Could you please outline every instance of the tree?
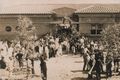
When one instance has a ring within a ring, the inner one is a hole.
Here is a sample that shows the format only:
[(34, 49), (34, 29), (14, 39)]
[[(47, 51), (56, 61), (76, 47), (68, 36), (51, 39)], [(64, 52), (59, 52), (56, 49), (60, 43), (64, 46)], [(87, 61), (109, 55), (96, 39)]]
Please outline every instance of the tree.
[(35, 27), (34, 27), (32, 22), (28, 17), (24, 16), (20, 16), (18, 19), (18, 25), (20, 26), (16, 27), (17, 32), (18, 31), (20, 39), (23, 38), (21, 39), (27, 40), (31, 38), (32, 38), (33, 35), (35, 31)]
[[(32, 22), (28, 17), (24, 16), (20, 16), (18, 19), (18, 25), (19, 25), (16, 29), (19, 35), (19, 38), (23, 45), (24, 43), (24, 45), (27, 44), (28, 47), (30, 47), (29, 44), (31, 39), (32, 41), (35, 40), (36, 35), (34, 34), (35, 32), (35, 28), (32, 23)], [(26, 78), (28, 79), (29, 73), (28, 62), (28, 58), (27, 61), (27, 74)], [(28, 56), (29, 55), (31, 54), (29, 53), (27, 53), (27, 58)], [(25, 43), (23, 42), (26, 41), (27, 43)], [(34, 70), (33, 67), (32, 70)], [(32, 54), (33, 54), (33, 53), (32, 52)], [(34, 64), (34, 63), (33, 62), (33, 64)]]
[(117, 49), (119, 52), (120, 48), (120, 24), (114, 24), (113, 26), (109, 26), (105, 28), (102, 32), (102, 40), (105, 45), (106, 43), (106, 47), (107, 47), (109, 51), (114, 51), (114, 49)]

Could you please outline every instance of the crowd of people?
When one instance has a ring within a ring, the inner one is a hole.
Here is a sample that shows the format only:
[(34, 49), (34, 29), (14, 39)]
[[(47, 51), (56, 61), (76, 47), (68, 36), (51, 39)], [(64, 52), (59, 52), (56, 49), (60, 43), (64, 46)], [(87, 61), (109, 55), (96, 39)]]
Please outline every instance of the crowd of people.
[(31, 69), (31, 73), (37, 76), (42, 76), (42, 78), (43, 80), (47, 80), (47, 71), (46, 60), (49, 60), (51, 57), (62, 56), (62, 45), (63, 44), (59, 43), (59, 38), (54, 38), (53, 36), (47, 35), (37, 40), (26, 41), (26, 40), (21, 41), (20, 39), (16, 40), (8, 41), (0, 41), (0, 69), (5, 69), (9, 70), (10, 74), (11, 77), (12, 75), (15, 70), (19, 70), (20, 68), (20, 70), (26, 66), (27, 66), (27, 68)]
[[(83, 67), (83, 71), (87, 71), (88, 75), (88, 78), (91, 79), (94, 77), (94, 73), (96, 76), (96, 80), (100, 80), (101, 78), (101, 74), (105, 74), (106, 76), (106, 78), (108, 78), (112, 77), (113, 73), (116, 73), (118, 75), (120, 74), (119, 67), (120, 57), (120, 53), (119, 55), (120, 51), (116, 48), (118, 47), (113, 47), (113, 49), (109, 48), (109, 44), (105, 43), (106, 42), (101, 39), (100, 38), (95, 40), (96, 39), (93, 39), (89, 37), (85, 37), (84, 35), (71, 34), (69, 35), (68, 33), (69, 38), (67, 39), (68, 45), (68, 47), (69, 53), (76, 54), (74, 55), (79, 54), (83, 57), (84, 64)], [(64, 33), (63, 31), (62, 33)]]
[[(23, 40), (19, 38), (14, 40), (9, 41), (5, 40), (1, 40), (0, 43), (1, 47), (0, 45), (0, 69), (4, 69), (8, 70), (10, 74), (8, 75), (11, 76), (12, 76), (15, 71), (21, 70), (26, 67), (27, 68), (30, 70), (27, 70), (32, 72), (30, 73), (36, 76), (43, 76), (41, 77), (43, 80), (47, 80), (47, 68), (46, 61), (53, 57), (58, 57), (63, 55), (63, 53), (69, 53), (70, 51), (70, 42), (67, 37), (62, 38), (57, 36), (54, 36), (50, 34), (46, 34), (46, 35), (36, 40)], [(75, 52), (75, 47), (71, 49), (74, 49), (74, 54)]]
[[(16, 40), (6, 41), (0, 41), (0, 68), (9, 70), (10, 74), (10, 76), (13, 74), (14, 70), (18, 70), (24, 68), (24, 66), (26, 66), (30, 69), (31, 73), (37, 76), (42, 76), (42, 78), (43, 80), (47, 80), (47, 68), (46, 61), (53, 57), (58, 57), (63, 55), (63, 53), (66, 54), (72, 54), (74, 55), (79, 54), (82, 56), (83, 56), (84, 63), (83, 67), (83, 71), (88, 71), (88, 78), (93, 78), (93, 74), (95, 71), (96, 77), (96, 79), (99, 80), (101, 79), (101, 73), (104, 72), (105, 72), (107, 77), (111, 77), (112, 76), (113, 66), (114, 68), (114, 72), (118, 72), (119, 74), (119, 62), (120, 58), (119, 51), (115, 49), (113, 52), (110, 52), (106, 47), (100, 40), (98, 41), (94, 41), (82, 35), (77, 36), (72, 34), (68, 35), (63, 35), (65, 34), (59, 35), (55, 35), (47, 34), (42, 37), (36, 40), (29, 40), (31, 41), (23, 40), (21, 41), (20, 39)], [(114, 66), (113, 64), (114, 62)]]
[[(94, 73), (96, 76), (96, 80), (101, 80), (101, 74), (105, 74), (106, 76), (106, 78), (111, 78), (114, 72), (115, 73), (118, 75), (120, 74), (119, 69), (119, 65), (120, 57), (119, 50), (116, 49), (118, 48), (115, 48), (112, 50), (109, 49), (107, 44), (103, 44), (103, 42), (99, 40), (100, 41), (87, 40), (87, 45), (84, 41), (83, 46), (82, 48), (81, 46), (82, 51), (81, 54), (82, 52), (84, 62), (83, 71), (87, 71), (88, 73), (88, 78), (91, 79), (94, 77)], [(82, 40), (85, 41), (85, 39)]]

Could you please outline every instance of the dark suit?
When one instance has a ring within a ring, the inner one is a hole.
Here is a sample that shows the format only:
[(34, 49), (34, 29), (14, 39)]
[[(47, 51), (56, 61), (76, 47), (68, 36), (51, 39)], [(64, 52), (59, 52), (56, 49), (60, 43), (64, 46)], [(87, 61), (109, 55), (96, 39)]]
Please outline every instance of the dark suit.
[(101, 53), (98, 49), (95, 53), (95, 58), (96, 62), (95, 66), (96, 76), (97, 80), (100, 80), (101, 78), (102, 65), (102, 58)]
[(112, 58), (109, 54), (109, 56), (107, 56), (106, 61), (106, 69), (107, 77), (111, 77), (112, 75)]
[(41, 68), (41, 72), (43, 75), (42, 79), (45, 80), (47, 80), (47, 67), (44, 57), (45, 56), (41, 56), (40, 60), (41, 62), (40, 66)]
[(16, 56), (15, 56), (19, 63), (19, 67), (22, 67), (23, 65), (22, 59), (23, 55), (22, 53), (17, 53)]
[(4, 62), (3, 57), (0, 61), (0, 69), (5, 69), (6, 67), (6, 63)]

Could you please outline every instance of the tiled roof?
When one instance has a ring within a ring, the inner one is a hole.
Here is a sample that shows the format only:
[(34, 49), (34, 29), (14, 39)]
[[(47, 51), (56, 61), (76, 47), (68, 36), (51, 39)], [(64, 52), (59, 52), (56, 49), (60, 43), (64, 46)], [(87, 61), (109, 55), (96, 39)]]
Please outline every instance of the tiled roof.
[(65, 7), (76, 9), (80, 8), (78, 9), (80, 9), (89, 5), (91, 4), (86, 5), (82, 4), (81, 5), (71, 4), (20, 4), (22, 5), (17, 5), (9, 7), (5, 7), (0, 10), (0, 14), (48, 14), (52, 12), (56, 9), (60, 8)]
[(85, 13), (94, 12), (100, 12), (98, 13), (103, 12), (118, 12), (118, 8), (120, 11), (120, 4), (101, 4), (101, 6), (97, 6), (94, 4), (24, 4), (20, 5), (14, 6), (3, 8), (0, 10), (0, 14), (51, 14), (53, 13), (55, 9), (66, 7), (68, 8), (72, 8), (77, 10), (76, 13), (83, 13), (87, 12)]
[(101, 5), (93, 5), (82, 9), (80, 9), (74, 12), (77, 13), (119, 13), (120, 11), (120, 9), (114, 7), (113, 9), (113, 7), (109, 7)]
[(26, 6), (28, 5), (24, 6), (26, 5), (20, 5), (22, 6), (17, 6), (7, 7), (1, 10), (0, 13), (1, 14), (52, 14), (53, 12), (50, 7), (46, 6), (40, 6), (42, 5), (36, 6)]

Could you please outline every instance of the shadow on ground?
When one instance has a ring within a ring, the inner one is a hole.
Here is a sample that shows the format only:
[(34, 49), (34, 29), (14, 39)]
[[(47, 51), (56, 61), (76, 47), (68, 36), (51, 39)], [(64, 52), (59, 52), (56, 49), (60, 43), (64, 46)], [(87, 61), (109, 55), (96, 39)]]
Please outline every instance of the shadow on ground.
[(83, 70), (72, 70), (70, 71), (74, 73), (79, 72), (83, 72)]
[(81, 56), (72, 56), (72, 58), (81, 58)]
[(77, 70), (71, 70), (71, 72), (75, 73), (80, 72), (84, 73), (82, 74), (87, 74), (88, 72), (89, 71)]
[(83, 63), (83, 61), (75, 61), (75, 63)]
[(70, 79), (72, 80), (88, 80), (86, 78), (76, 77), (74, 78)]
[(80, 77), (76, 77), (71, 79), (72, 80), (96, 80), (96, 78), (89, 79), (87, 78)]

